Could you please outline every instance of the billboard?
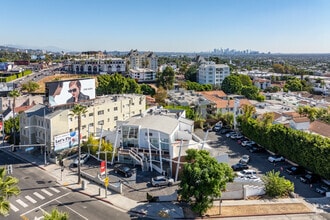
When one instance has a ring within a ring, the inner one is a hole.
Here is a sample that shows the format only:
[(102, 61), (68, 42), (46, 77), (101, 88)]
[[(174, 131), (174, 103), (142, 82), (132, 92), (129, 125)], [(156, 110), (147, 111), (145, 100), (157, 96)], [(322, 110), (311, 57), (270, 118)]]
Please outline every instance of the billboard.
[(78, 145), (78, 132), (74, 131), (73, 132), (65, 133), (60, 135), (54, 136), (54, 151), (58, 151), (66, 149), (71, 148)]
[(46, 97), (48, 97), (48, 102), (50, 107), (54, 107), (54, 106), (66, 104), (83, 102), (88, 100), (95, 99), (95, 79), (76, 79), (72, 80), (62, 81), (46, 82)]

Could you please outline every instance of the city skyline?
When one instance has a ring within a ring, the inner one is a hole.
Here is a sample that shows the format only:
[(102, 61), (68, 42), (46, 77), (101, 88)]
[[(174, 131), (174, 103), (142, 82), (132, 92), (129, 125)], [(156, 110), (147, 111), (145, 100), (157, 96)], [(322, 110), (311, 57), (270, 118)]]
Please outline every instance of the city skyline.
[(326, 0), (266, 0), (208, 0), (203, 2), (195, 0), (179, 0), (155, 1), (149, 0), (139, 1), (129, 0), (124, 2), (98, 0), (93, 2), (73, 0), (46, 1), (36, 0), (27, 1), (19, 0), (5, 0), (1, 3), (4, 9), (0, 15), (0, 21), (3, 31), (0, 37), (0, 45), (20, 45), (43, 48), (53, 46), (70, 51), (105, 50), (110, 51), (128, 51), (132, 49), (137, 49), (141, 51), (170, 52), (198, 52), (213, 51), (213, 49), (230, 48), (237, 50), (253, 50), (265, 53), (330, 53), (330, 31), (329, 26), (330, 16), (328, 12), (330, 2)]

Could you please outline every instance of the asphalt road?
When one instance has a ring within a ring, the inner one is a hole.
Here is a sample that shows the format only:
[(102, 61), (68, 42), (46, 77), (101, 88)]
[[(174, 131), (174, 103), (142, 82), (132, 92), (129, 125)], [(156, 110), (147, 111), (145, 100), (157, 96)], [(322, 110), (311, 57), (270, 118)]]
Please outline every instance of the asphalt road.
[[(312, 185), (312, 188), (309, 184), (305, 184), (299, 181), (299, 176), (291, 176), (287, 174), (284, 170), (288, 167), (293, 165), (285, 162), (276, 163), (275, 167), (273, 163), (270, 163), (267, 159), (270, 154), (268, 153), (251, 153), (244, 147), (237, 143), (237, 141), (226, 137), (224, 134), (217, 133), (212, 131), (213, 132), (209, 132), (207, 140), (209, 140), (208, 144), (213, 148), (217, 150), (222, 153), (227, 153), (229, 156), (229, 165), (232, 165), (238, 163), (241, 157), (245, 154), (250, 155), (250, 160), (249, 165), (251, 169), (255, 169), (260, 177), (271, 170), (279, 171), (282, 173), (280, 174), (294, 183), (295, 188), (294, 192), (299, 196), (305, 198), (317, 198), (324, 197), (320, 194), (315, 192), (316, 183)], [(205, 131), (198, 129), (194, 132), (202, 139), (204, 139)]]
[(20, 180), (18, 185), (22, 192), (16, 197), (15, 196), (10, 198), (11, 207), (10, 214), (3, 219), (21, 219), (26, 216), (29, 219), (43, 219), (43, 212), (47, 212), (50, 213), (53, 208), (58, 208), (58, 210), (68, 212), (71, 219), (91, 219), (95, 220), (112, 219), (130, 219), (130, 215), (108, 204), (86, 195), (76, 192), (70, 190), (57, 184), (54, 178), (50, 176), (44, 171), (30, 163), (25, 162), (15, 158), (1, 151), (0, 152), (0, 166), (12, 164), (13, 168), (13, 172), (12, 175)]

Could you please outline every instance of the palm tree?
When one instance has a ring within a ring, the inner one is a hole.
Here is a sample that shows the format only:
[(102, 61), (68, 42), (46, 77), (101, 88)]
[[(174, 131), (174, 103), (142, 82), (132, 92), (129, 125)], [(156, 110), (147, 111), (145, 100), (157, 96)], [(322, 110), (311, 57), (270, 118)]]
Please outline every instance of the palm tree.
[(68, 115), (72, 117), (78, 116), (78, 184), (80, 184), (81, 180), (80, 160), (81, 154), (81, 142), (80, 138), (81, 134), (81, 116), (87, 113), (87, 108), (88, 107), (77, 104), (71, 109), (71, 113)]
[(18, 179), (14, 177), (6, 175), (6, 169), (4, 168), (0, 168), (0, 215), (7, 215), (10, 209), (10, 205), (8, 199), (10, 196), (17, 195), (20, 193), (20, 189), (17, 187)]
[(49, 214), (45, 212), (44, 215), (44, 220), (68, 220), (69, 218), (69, 214), (66, 212), (61, 212), (57, 210), (59, 209), (54, 208), (50, 214)]
[[(15, 110), (16, 104), (15, 106), (16, 102), (16, 98), (20, 96), (20, 94), (19, 90), (13, 89), (15, 90), (11, 90), (13, 91), (9, 92), (8, 96), (13, 98), (12, 110), (13, 112), (13, 119), (15, 119)], [(15, 150), (16, 137), (15, 132), (16, 134), (16, 127), (14, 122), (13, 131), (13, 140), (14, 148)]]

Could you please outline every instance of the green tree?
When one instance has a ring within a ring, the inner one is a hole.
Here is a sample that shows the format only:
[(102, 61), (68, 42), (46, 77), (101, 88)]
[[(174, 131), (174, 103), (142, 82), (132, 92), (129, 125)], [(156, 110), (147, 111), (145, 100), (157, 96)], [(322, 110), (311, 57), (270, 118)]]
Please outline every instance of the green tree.
[(155, 94), (156, 93), (154, 88), (147, 84), (141, 84), (140, 87), (142, 94), (147, 95), (149, 95), (154, 96)]
[(283, 65), (279, 64), (273, 64), (273, 69), (275, 73), (285, 73), (285, 69)]
[(228, 94), (240, 94), (241, 90), (242, 90), (242, 86), (243, 86), (241, 81), (238, 75), (228, 75), (223, 81), (221, 87), (224, 92)]
[(259, 94), (259, 90), (256, 86), (252, 85), (248, 86), (243, 86), (241, 92), (241, 94), (245, 96), (245, 97), (249, 99), (256, 100)]
[(44, 220), (68, 220), (69, 218), (69, 214), (66, 212), (62, 212), (57, 209), (57, 208), (53, 208), (55, 209), (52, 209), (51, 213), (49, 214), (45, 212), (44, 213)]
[(164, 70), (163, 72), (158, 73), (158, 77), (157, 81), (158, 85), (162, 87), (167, 90), (173, 88), (173, 86), (175, 78), (175, 73), (173, 69), (169, 66), (167, 66)]
[(40, 88), (39, 84), (33, 81), (30, 81), (22, 85), (22, 91), (27, 91), (29, 93), (34, 92)]
[(301, 80), (296, 78), (292, 79), (289, 79), (284, 86), (284, 88), (287, 92), (288, 90), (291, 91), (301, 91), (303, 90), (303, 86)]
[(238, 75), (241, 81), (243, 86), (251, 86), (253, 85), (252, 82), (251, 78), (247, 75), (241, 74)]
[(280, 172), (276, 172), (273, 170), (268, 172), (262, 178), (263, 182), (264, 180), (266, 190), (266, 194), (272, 197), (278, 197), (289, 196), (290, 193), (294, 191), (294, 183), (288, 180), (283, 177), (280, 177)]
[(68, 115), (72, 117), (77, 117), (78, 119), (78, 159), (79, 157), (78, 166), (78, 184), (80, 184), (81, 180), (81, 166), (80, 162), (81, 152), (81, 116), (86, 114), (87, 112), (87, 108), (88, 107), (84, 106), (78, 104), (75, 104), (73, 108), (71, 109), (71, 113)]
[(139, 85), (136, 81), (136, 80), (129, 78), (126, 79), (127, 83), (127, 87), (125, 93), (134, 94), (134, 93), (137, 94), (141, 94), (141, 89)]
[(198, 69), (197, 65), (191, 65), (184, 74), (186, 80), (188, 80), (192, 82), (196, 82), (197, 81), (197, 77)]
[(19, 181), (17, 178), (7, 175), (6, 174), (6, 169), (4, 168), (0, 168), (0, 215), (2, 215), (4, 216), (8, 214), (10, 210), (10, 204), (8, 200), (11, 196), (16, 195), (20, 194), (20, 190), (17, 185)]
[(242, 119), (248, 120), (246, 119), (252, 118), (252, 117), (256, 112), (255, 106), (251, 105), (244, 104), (242, 107), (243, 113), (242, 117), (244, 118)]
[(221, 191), (225, 190), (227, 182), (233, 181), (234, 175), (233, 171), (227, 164), (223, 163), (218, 163), (216, 159), (210, 155), (208, 151), (204, 150), (188, 149), (186, 158), (188, 162), (184, 165), (178, 192), (182, 199), (190, 204), (192, 208), (192, 210), (202, 215), (213, 205), (213, 199), (221, 197)]

